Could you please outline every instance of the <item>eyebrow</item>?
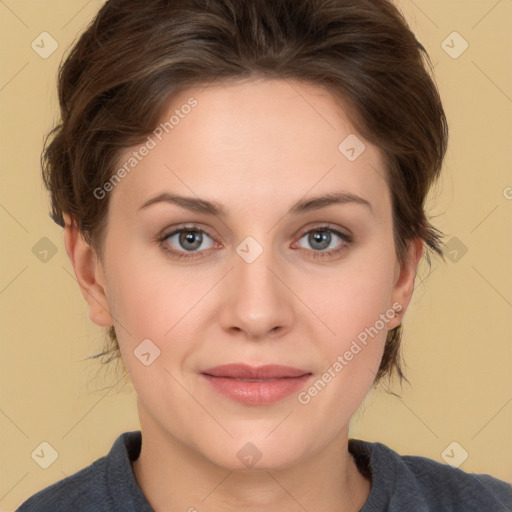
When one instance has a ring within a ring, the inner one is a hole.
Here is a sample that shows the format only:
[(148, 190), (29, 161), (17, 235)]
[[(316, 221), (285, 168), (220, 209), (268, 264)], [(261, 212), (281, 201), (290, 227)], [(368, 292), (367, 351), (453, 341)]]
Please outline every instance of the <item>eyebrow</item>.
[[(172, 194), (166, 192), (149, 199), (139, 208), (141, 210), (158, 203), (164, 203), (173, 204), (185, 209), (195, 212), (222, 217), (227, 217), (227, 212), (223, 206), (219, 203), (214, 201), (210, 201), (194, 197), (189, 197)], [(323, 195), (315, 196), (305, 199), (300, 200), (289, 209), (288, 214), (295, 215), (301, 214), (320, 209), (335, 204), (356, 204), (366, 206), (373, 214), (373, 209), (371, 203), (367, 200), (355, 194), (347, 192), (336, 192)]]

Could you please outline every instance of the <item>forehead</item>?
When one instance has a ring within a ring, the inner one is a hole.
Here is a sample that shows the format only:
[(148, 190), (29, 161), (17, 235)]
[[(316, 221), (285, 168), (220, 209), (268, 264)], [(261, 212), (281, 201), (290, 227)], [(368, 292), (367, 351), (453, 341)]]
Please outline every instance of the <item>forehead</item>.
[[(127, 204), (141, 204), (155, 194), (168, 191), (231, 203), (241, 208), (256, 204), (261, 205), (305, 195), (342, 190), (366, 197), (376, 197), (388, 194), (381, 151), (358, 135), (350, 123), (339, 100), (335, 100), (329, 92), (318, 86), (298, 81), (261, 79), (234, 83), (191, 88), (175, 94), (169, 101), (154, 132), (149, 135), (151, 148), (135, 164), (126, 177), (113, 191), (111, 200)], [(125, 164), (142, 144), (124, 152), (118, 162), (118, 166)]]

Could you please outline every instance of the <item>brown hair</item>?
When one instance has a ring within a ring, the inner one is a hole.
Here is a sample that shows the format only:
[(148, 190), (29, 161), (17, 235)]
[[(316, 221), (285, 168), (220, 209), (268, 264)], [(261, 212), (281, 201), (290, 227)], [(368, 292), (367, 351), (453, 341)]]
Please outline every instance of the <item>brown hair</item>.
[[(403, 16), (389, 0), (108, 0), (61, 64), (59, 72), (58, 89), (62, 120), (48, 135), (42, 157), (43, 179), (51, 194), (52, 218), (64, 227), (63, 213), (68, 213), (88, 241), (101, 255), (108, 210), (108, 199), (97, 199), (94, 192), (111, 178), (121, 150), (143, 141), (154, 130), (170, 95), (188, 87), (254, 78), (296, 79), (324, 87), (348, 107), (347, 116), (357, 132), (383, 151), (393, 204), (394, 237), (397, 257), (403, 264), (408, 241), (419, 236), (426, 244), (425, 258), (430, 266), (429, 249), (444, 258), (441, 246), (442, 233), (427, 221), (424, 209), (426, 195), (440, 172), (448, 141), (448, 128), (429, 57), (408, 26)], [(383, 357), (375, 381), (396, 371), (401, 381), (404, 377), (400, 362), (401, 325), (388, 333)], [(100, 355), (106, 363), (120, 356), (114, 327), (109, 327), (109, 343)]]

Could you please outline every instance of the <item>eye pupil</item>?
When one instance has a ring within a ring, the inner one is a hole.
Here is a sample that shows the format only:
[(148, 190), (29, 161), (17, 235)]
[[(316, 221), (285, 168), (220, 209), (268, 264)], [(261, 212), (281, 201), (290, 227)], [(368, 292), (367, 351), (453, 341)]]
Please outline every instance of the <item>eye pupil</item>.
[(313, 248), (317, 242), (321, 247), (315, 247), (319, 250), (325, 249), (329, 246), (331, 239), (331, 234), (326, 231), (315, 231), (310, 234), (310, 241)]
[[(196, 249), (201, 246), (202, 240), (202, 234), (197, 231), (182, 231), (179, 237), (179, 241), (181, 246), (187, 250), (192, 250)], [(192, 247), (187, 247), (187, 243), (192, 244)], [(195, 243), (193, 242), (195, 238)]]

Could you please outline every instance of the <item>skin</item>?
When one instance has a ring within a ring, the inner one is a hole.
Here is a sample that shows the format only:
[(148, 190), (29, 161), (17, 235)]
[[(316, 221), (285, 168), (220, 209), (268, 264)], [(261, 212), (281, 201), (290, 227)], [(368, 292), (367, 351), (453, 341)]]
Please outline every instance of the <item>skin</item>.
[[(91, 320), (100, 326), (115, 325), (124, 363), (137, 394), (143, 442), (140, 456), (133, 464), (135, 476), (154, 510), (244, 511), (359, 511), (370, 493), (370, 482), (360, 474), (347, 448), (349, 421), (370, 390), (381, 359), (387, 331), (400, 323), (401, 316), (394, 317), (308, 404), (300, 404), (295, 394), (270, 405), (244, 405), (218, 394), (198, 374), (199, 370), (225, 363), (278, 364), (293, 366), (313, 373), (312, 385), (350, 346), (353, 340), (396, 303), (402, 305), (402, 316), (412, 297), (414, 281), (424, 244), (418, 239), (410, 242), (406, 265), (399, 266), (393, 241), (391, 199), (380, 150), (359, 136), (367, 148), (355, 161), (349, 161), (337, 147), (353, 131), (340, 106), (323, 88), (301, 82), (256, 80), (184, 90), (170, 99), (163, 121), (193, 95), (199, 103), (111, 192), (103, 257), (98, 256), (66, 216), (65, 245), (88, 306)], [(225, 218), (191, 211), (163, 202), (141, 209), (142, 203), (164, 192), (217, 201), (229, 212)], [(372, 208), (356, 203), (335, 204), (299, 215), (285, 214), (297, 200), (336, 191), (351, 192), (369, 201)], [(178, 260), (164, 251), (163, 246), (189, 254), (176, 235), (161, 243), (156, 238), (188, 223), (206, 231), (198, 250), (204, 257)], [(354, 236), (349, 245), (332, 233), (328, 249), (318, 248), (307, 234), (324, 224)], [(160, 349), (160, 356), (147, 367), (134, 355), (135, 348), (147, 337)], [(254, 237), (264, 252), (250, 264), (235, 251), (247, 236)], [(249, 441), (263, 454), (255, 466), (247, 468), (236, 454)], [(313, 253), (341, 247), (340, 253), (315, 259)], [(120, 155), (120, 166), (129, 155), (133, 148)]]

